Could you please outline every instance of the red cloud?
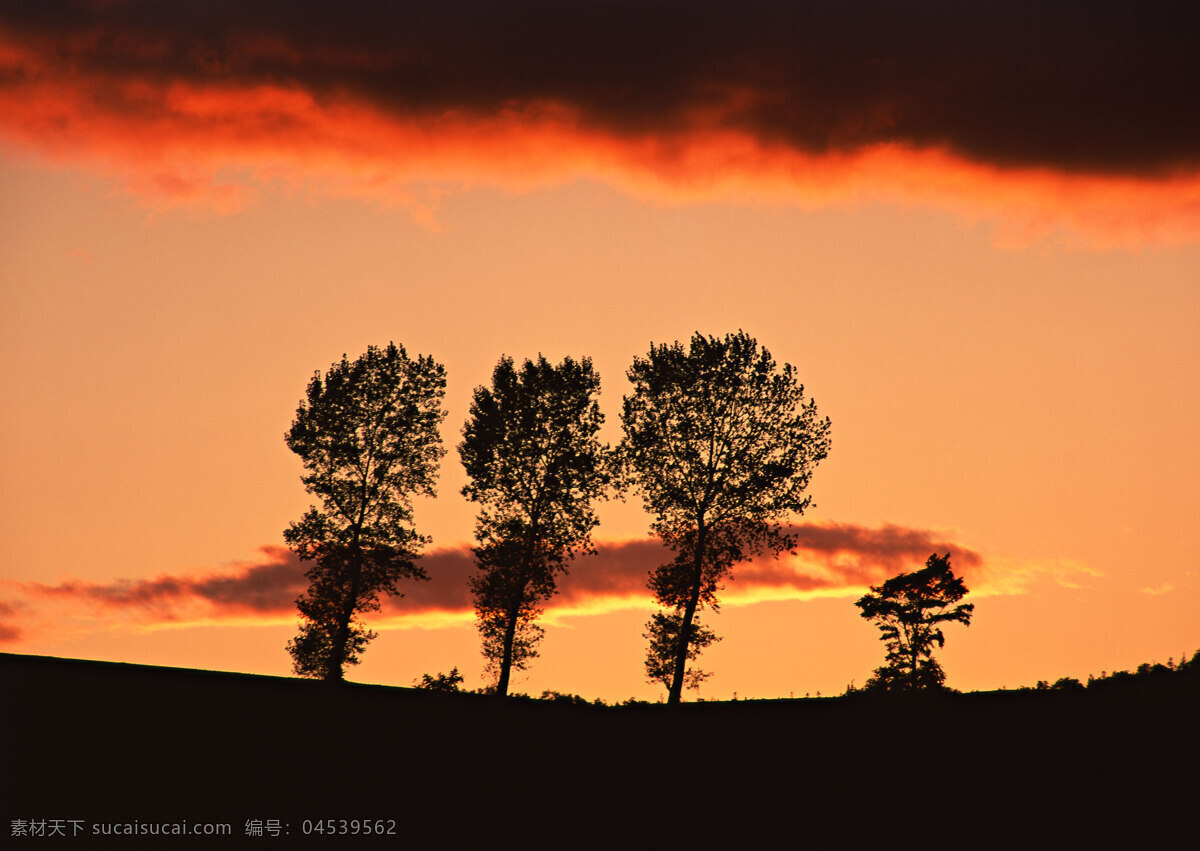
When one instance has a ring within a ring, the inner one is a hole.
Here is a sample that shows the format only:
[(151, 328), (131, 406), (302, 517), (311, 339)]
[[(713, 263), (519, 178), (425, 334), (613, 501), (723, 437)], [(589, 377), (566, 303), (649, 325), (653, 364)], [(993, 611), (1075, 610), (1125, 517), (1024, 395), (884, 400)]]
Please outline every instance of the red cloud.
[[(0, 622), (0, 643), (18, 642), (22, 636), (22, 631), (17, 627), (9, 623)], [(15, 617), (17, 613), (17, 607), (0, 600), (0, 619), (7, 619)]]
[[(69, 580), (55, 585), (29, 583), (19, 586), (26, 597), (64, 604), (91, 604), (105, 610), (137, 612), (153, 623), (170, 623), (195, 618), (289, 617), (295, 615), (295, 600), (307, 587), (303, 564), (286, 548), (271, 546), (261, 548), (266, 560), (207, 575), (166, 575), (151, 579), (95, 584)], [(804, 591), (859, 588), (920, 565), (933, 552), (951, 552), (955, 566), (968, 574), (983, 563), (980, 554), (944, 541), (930, 532), (887, 525), (877, 529), (845, 524), (798, 524), (790, 529), (798, 543), (795, 558), (758, 558), (734, 567), (732, 591), (783, 589)], [(648, 597), (645, 586), (649, 571), (672, 556), (657, 539), (598, 543), (596, 555), (577, 558), (559, 584), (559, 592), (550, 602), (548, 608), (579, 609), (593, 601), (636, 598), (639, 605)], [(476, 567), (470, 547), (435, 549), (420, 560), (432, 580), (402, 584), (403, 597), (385, 599), (382, 609), (387, 616), (472, 612), (473, 604), (466, 582)], [(0, 617), (17, 613), (13, 606), (0, 602)]]
[(47, 0), (0, 11), (0, 136), (54, 157), (100, 165), (146, 198), (232, 210), (247, 202), (259, 185), (281, 179), (408, 205), (429, 216), (415, 184), (483, 181), (517, 187), (590, 175), (657, 198), (764, 198), (810, 206), (856, 199), (933, 203), (1003, 219), (1008, 239), (1025, 239), (1067, 228), (1101, 241), (1185, 241), (1200, 238), (1200, 51), (1182, 35), (1200, 30), (1200, 12), (1180, 4), (1097, 7), (1074, 3), (938, 4), (922, 11), (882, 0), (852, 6), (776, 4), (747, 13), (703, 1), (681, 17), (673, 4), (651, 0), (616, 10), (607, 4), (511, 2), (495, 5), (361, 3), (352, 14), (339, 4), (294, 3), (281, 13), (247, 2), (82, 4)]
[(268, 558), (264, 563), (239, 566), (235, 572), (211, 574), (203, 577), (165, 576), (147, 580), (120, 580), (107, 584), (88, 583), (69, 581), (54, 585), (31, 583), (24, 587), (35, 595), (55, 599), (86, 601), (110, 608), (143, 609), (164, 620), (174, 620), (179, 612), (197, 602), (208, 604), (213, 610), (227, 614), (278, 613), (294, 609), (296, 599), (307, 586), (302, 567), (293, 553), (282, 547), (268, 546), (261, 549)]

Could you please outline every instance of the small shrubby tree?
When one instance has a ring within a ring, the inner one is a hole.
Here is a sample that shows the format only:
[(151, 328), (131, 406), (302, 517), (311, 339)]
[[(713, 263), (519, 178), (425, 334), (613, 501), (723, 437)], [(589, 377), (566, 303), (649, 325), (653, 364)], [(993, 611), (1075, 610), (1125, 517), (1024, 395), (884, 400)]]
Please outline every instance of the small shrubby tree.
[(952, 573), (949, 554), (942, 556), (933, 553), (922, 570), (896, 576), (875, 587), (856, 602), (864, 618), (875, 622), (887, 647), (886, 664), (878, 669), (863, 688), (869, 691), (906, 691), (942, 689), (946, 675), (932, 655), (934, 645), (943, 647), (945, 639), (939, 624), (954, 622), (969, 625), (974, 604), (954, 605), (968, 593), (963, 580)]
[(375, 636), (362, 625), (361, 613), (380, 610), (379, 595), (399, 595), (398, 580), (429, 578), (415, 560), (427, 539), (413, 529), (411, 499), (414, 494), (434, 495), (437, 466), (444, 452), (438, 426), (446, 416), (440, 407), (445, 387), (444, 367), (425, 355), (411, 361), (403, 348), (390, 343), (384, 350), (373, 346), (353, 363), (345, 356), (323, 375), (315, 373), (285, 439), (288, 447), (302, 459), (306, 472), (301, 481), (321, 501), (284, 532), (284, 539), (307, 567), (308, 588), (296, 602), (302, 619), (299, 634), (287, 645), (296, 674), (340, 681), (346, 665), (356, 664), (367, 643)]

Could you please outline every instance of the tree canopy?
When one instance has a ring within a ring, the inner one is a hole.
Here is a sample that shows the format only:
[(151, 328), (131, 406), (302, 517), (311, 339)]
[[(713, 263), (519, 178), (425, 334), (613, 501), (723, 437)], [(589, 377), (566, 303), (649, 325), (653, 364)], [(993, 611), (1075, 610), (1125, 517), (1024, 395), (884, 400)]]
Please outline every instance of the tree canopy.
[(932, 655), (934, 645), (943, 647), (945, 639), (939, 624), (954, 622), (969, 625), (974, 604), (954, 605), (968, 593), (963, 580), (953, 574), (949, 553), (941, 557), (935, 553), (930, 556), (924, 568), (911, 573), (902, 573), (874, 587), (856, 602), (863, 617), (875, 622), (887, 647), (886, 664), (877, 669), (864, 688), (868, 690), (905, 691), (943, 688), (945, 673)]
[[(812, 501), (805, 493), (816, 465), (829, 454), (831, 422), (818, 417), (815, 402), (806, 400), (791, 364), (778, 366), (768, 351), (742, 331), (720, 339), (695, 333), (686, 349), (681, 343), (652, 345), (646, 358), (636, 357), (628, 375), (634, 390), (623, 399), (622, 420), (624, 436), (619, 449), (627, 484), (638, 490), (653, 518), (651, 528), (675, 553), (674, 560), (654, 570), (648, 584), (667, 614), (648, 623), (651, 645), (646, 668), (652, 679), (670, 678), (668, 702), (678, 703), (687, 675), (687, 661), (716, 636), (694, 623), (698, 609), (717, 606), (717, 591), (734, 564), (759, 553), (788, 551), (794, 545), (779, 521), (802, 513)], [(674, 635), (674, 657), (663, 656), (662, 644)]]
[(309, 589), (296, 601), (302, 618), (299, 634), (287, 645), (297, 674), (340, 681), (346, 664), (355, 664), (373, 634), (362, 625), (360, 613), (378, 610), (380, 594), (397, 595), (399, 579), (428, 579), (426, 572), (414, 562), (427, 539), (413, 529), (412, 495), (435, 495), (435, 476), (444, 451), (438, 427), (445, 416), (441, 404), (446, 384), (444, 368), (426, 355), (411, 361), (404, 349), (391, 343), (384, 350), (373, 346), (353, 362), (345, 356), (324, 374), (315, 373), (285, 439), (288, 447), (302, 459), (306, 472), (302, 479), (307, 490), (321, 501), (284, 532), (285, 540), (308, 567)]
[(471, 580), (485, 659), (497, 676), (496, 692), (506, 695), (512, 668), (520, 670), (535, 656), (542, 631), (536, 623), (542, 603), (556, 592), (556, 578), (575, 554), (592, 551), (590, 535), (597, 522), (592, 503), (603, 496), (609, 484), (607, 450), (596, 437), (603, 420), (597, 399), (601, 382), (589, 359), (566, 359), (554, 366), (540, 355), (536, 361), (526, 360), (518, 371), (511, 357), (502, 357), (493, 372), (492, 387), (477, 387), (458, 450), (470, 482), (461, 492), (480, 506), (476, 527), (478, 573)]

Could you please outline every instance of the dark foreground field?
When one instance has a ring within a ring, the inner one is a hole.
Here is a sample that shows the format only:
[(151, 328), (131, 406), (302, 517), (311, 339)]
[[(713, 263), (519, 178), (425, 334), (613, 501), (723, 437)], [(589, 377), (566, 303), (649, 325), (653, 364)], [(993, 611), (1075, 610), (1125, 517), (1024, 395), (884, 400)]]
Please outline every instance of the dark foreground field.
[[(850, 698), (614, 707), (567, 705), (301, 680), (0, 654), (4, 740), (0, 838), (42, 845), (51, 839), (12, 837), (14, 821), (59, 821), (82, 842), (97, 824), (229, 822), (233, 839), (195, 838), (189, 844), (219, 847), (235, 842), (288, 848), (302, 838), (329, 848), (490, 844), (507, 835), (522, 847), (650, 847), (661, 842), (704, 848), (729, 840), (748, 847), (803, 846), (819, 837), (841, 836), (854, 847), (908, 835), (936, 845), (990, 843), (997, 838), (1112, 838), (1108, 830), (1135, 828), (1143, 841), (1171, 843), (1179, 827), (1192, 828), (1200, 785), (1197, 691), (1175, 683), (1108, 693), (981, 693), (906, 700)], [(138, 842), (172, 848), (179, 842), (149, 835)], [(246, 837), (247, 822), (266, 827), (262, 837)], [(385, 835), (363, 835), (366, 821)]]

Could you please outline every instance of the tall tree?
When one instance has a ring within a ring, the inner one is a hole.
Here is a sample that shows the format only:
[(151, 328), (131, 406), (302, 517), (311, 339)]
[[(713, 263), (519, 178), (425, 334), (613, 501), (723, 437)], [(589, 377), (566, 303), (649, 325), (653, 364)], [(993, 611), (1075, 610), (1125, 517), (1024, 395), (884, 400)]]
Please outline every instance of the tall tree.
[(312, 378), (285, 441), (301, 458), (307, 473), (301, 478), (307, 490), (321, 501), (284, 532), (284, 539), (308, 566), (309, 589), (296, 601), (302, 618), (299, 634), (287, 645), (297, 674), (341, 681), (345, 665), (356, 664), (367, 643), (375, 636), (362, 625), (361, 613), (380, 609), (380, 594), (398, 595), (397, 582), (403, 578), (428, 579), (425, 570), (414, 562), (427, 540), (413, 529), (412, 495), (435, 495), (435, 476), (444, 451), (438, 426), (446, 416), (441, 406), (446, 384), (444, 368), (427, 355), (411, 360), (403, 348), (390, 343), (384, 350), (373, 346), (353, 363), (346, 357)]
[(458, 449), (470, 482), (461, 493), (481, 505), (476, 527), (478, 572), (471, 581), (486, 660), (497, 676), (496, 693), (507, 694), (512, 669), (522, 670), (535, 657), (542, 630), (536, 623), (543, 602), (555, 593), (557, 576), (575, 554), (593, 551), (589, 533), (598, 524), (591, 503), (604, 495), (609, 482), (607, 450), (596, 437), (603, 420), (598, 403), (599, 379), (589, 359), (565, 359), (556, 367), (539, 355), (537, 362), (526, 360), (519, 371), (510, 357), (502, 357), (494, 371), (491, 387), (477, 387)]
[[(650, 528), (676, 553), (673, 561), (653, 571), (649, 584), (669, 620), (650, 623), (651, 648), (646, 667), (670, 670), (669, 703), (678, 703), (687, 677), (687, 661), (716, 636), (696, 623), (697, 612), (706, 606), (716, 608), (718, 591), (733, 565), (756, 554), (789, 551), (794, 545), (779, 521), (805, 511), (812, 499), (804, 495), (816, 465), (828, 455), (830, 421), (818, 418), (815, 402), (806, 400), (790, 363), (779, 367), (768, 351), (740, 330), (721, 339), (694, 334), (689, 345), (652, 345), (647, 358), (636, 358), (628, 374), (634, 391), (624, 398), (622, 416), (624, 435), (619, 451), (629, 483), (638, 490), (654, 518)], [(673, 659), (664, 662), (654, 642), (668, 641), (674, 633)]]
[(863, 617), (875, 622), (887, 647), (886, 664), (878, 669), (864, 687), (869, 690), (900, 691), (942, 688), (945, 677), (944, 671), (932, 656), (933, 645), (944, 646), (944, 635), (938, 624), (953, 622), (969, 625), (974, 604), (954, 605), (968, 593), (965, 584), (951, 569), (949, 553), (941, 557), (935, 553), (929, 557), (923, 569), (910, 573), (902, 573), (874, 587), (856, 602)]

